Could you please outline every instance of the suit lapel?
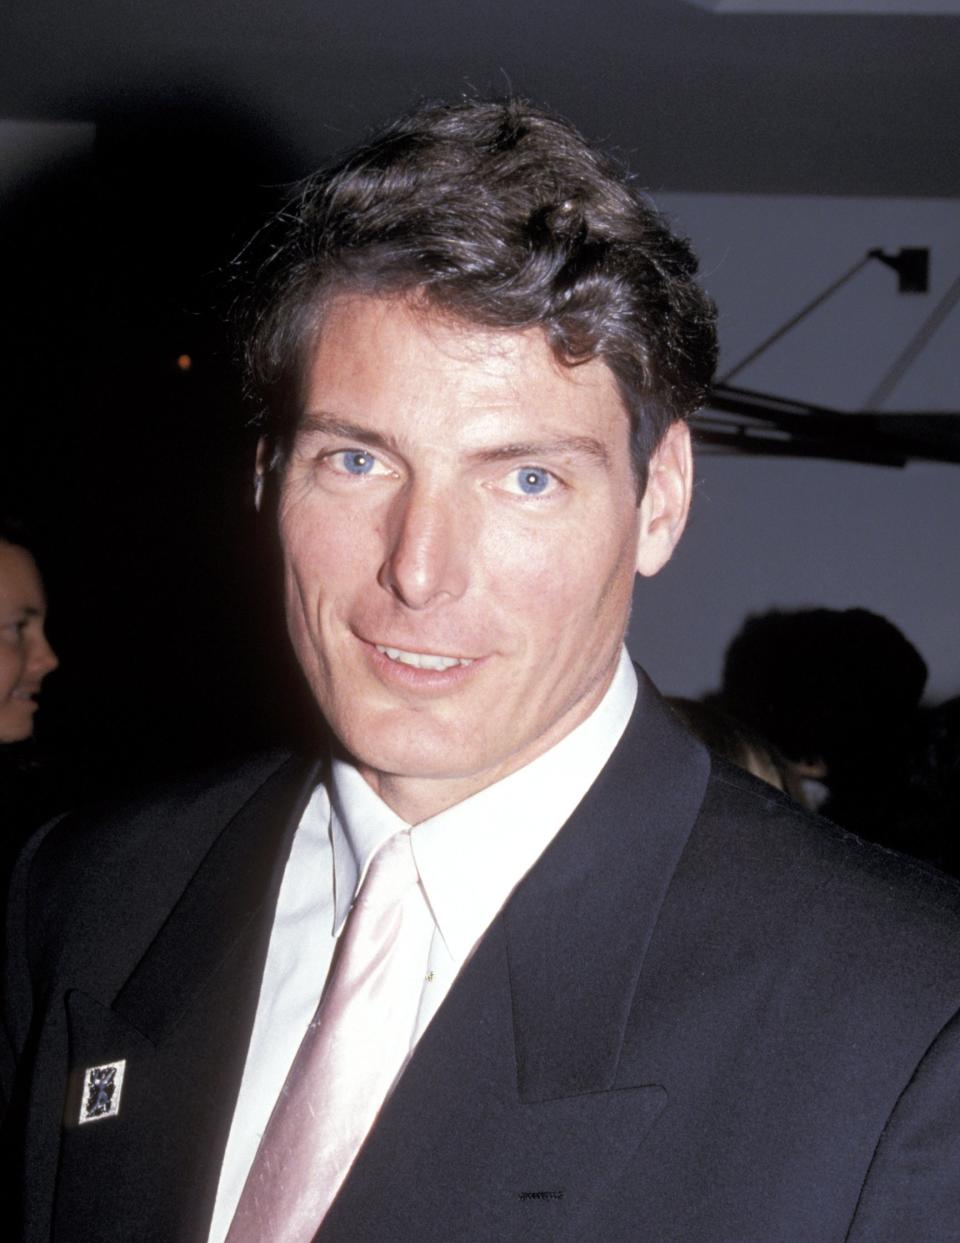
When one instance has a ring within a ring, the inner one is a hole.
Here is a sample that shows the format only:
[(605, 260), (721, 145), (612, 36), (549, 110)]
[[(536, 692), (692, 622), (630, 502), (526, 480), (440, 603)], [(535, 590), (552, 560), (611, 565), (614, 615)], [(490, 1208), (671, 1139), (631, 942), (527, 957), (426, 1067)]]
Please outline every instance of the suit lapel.
[(318, 1243), (381, 1243), (385, 1239), (408, 1239), (423, 1243), (469, 1243), (490, 1239), (552, 1243), (589, 1237), (589, 1233), (567, 1233), (634, 1151), (661, 1109), (665, 1094), (657, 1085), (643, 1085), (631, 1090), (585, 1094), (533, 1103), (519, 1099), (505, 933), (499, 919), (492, 927), (424, 1035), (317, 1236)]
[(591, 1208), (641, 1144), (667, 1099), (662, 1085), (622, 1071), (620, 1053), (642, 963), (667, 889), (701, 803), (710, 761), (646, 682), (632, 722), (607, 766), (577, 811), (517, 889), (478, 947), (423, 1037), (318, 1235), (318, 1243), (372, 1243), (385, 1237), (416, 1238), (419, 1243), (451, 1243), (486, 1238), (560, 1241), (588, 1238)]
[[(263, 938), (265, 913), (271, 917), (296, 825), (320, 776), (320, 765), (292, 758), (265, 783), (219, 836), (160, 933), (117, 996), (114, 1009), (158, 1044), (222, 970), (225, 960), (236, 956), (236, 946)], [(171, 972), (170, 963), (181, 964), (178, 972)]]
[(530, 1101), (615, 1087), (621, 1047), (642, 966), (664, 899), (702, 801), (709, 773), (708, 754), (678, 722), (650, 683), (643, 676), (636, 711), (623, 739), (577, 811), (515, 893), (505, 909), (517, 1048), (518, 1083), (521, 1097)]
[[(293, 831), (317, 778), (316, 767), (290, 760), (271, 777), (220, 834), (157, 937), (112, 1002), (75, 991), (67, 997), (71, 1077), (58, 1177), (58, 1202), (70, 1206), (70, 1217), (57, 1219), (58, 1238), (73, 1239), (133, 1237), (131, 1222), (150, 1223), (138, 1237), (185, 1241), (204, 1238), (255, 1009), (276, 898)], [(125, 1061), (121, 1099), (118, 1114), (80, 1124), (82, 1076), (86, 1068)], [(90, 1181), (91, 1169), (111, 1170), (109, 1185)]]

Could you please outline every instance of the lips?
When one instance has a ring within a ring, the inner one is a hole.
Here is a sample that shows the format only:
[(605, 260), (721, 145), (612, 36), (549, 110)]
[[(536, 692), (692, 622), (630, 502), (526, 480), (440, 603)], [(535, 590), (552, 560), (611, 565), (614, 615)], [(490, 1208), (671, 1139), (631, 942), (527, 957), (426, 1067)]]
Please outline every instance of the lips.
[(411, 651), (374, 643), (377, 650), (393, 662), (415, 668), (439, 672), (458, 666), (467, 666), (473, 663), (473, 659), (437, 653), (430, 653)]

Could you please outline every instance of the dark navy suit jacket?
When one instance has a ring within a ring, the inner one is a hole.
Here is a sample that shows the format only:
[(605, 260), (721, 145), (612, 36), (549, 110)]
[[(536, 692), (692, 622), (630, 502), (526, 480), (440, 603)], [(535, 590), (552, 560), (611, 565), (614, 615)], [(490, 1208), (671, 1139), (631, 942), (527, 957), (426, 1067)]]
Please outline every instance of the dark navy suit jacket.
[[(771, 789), (707, 756), (645, 684), (631, 725), (586, 798), (495, 919), (423, 1037), (318, 1235), (318, 1243), (548, 1243), (933, 1243), (960, 1237), (960, 891), (954, 882), (809, 817)], [(15, 880), (9, 936), (6, 1167), (13, 1177), (4, 1215), (21, 1203), (25, 1241), (203, 1243), (252, 1022), (278, 887), (294, 827), (320, 766), (274, 755), (226, 779), (189, 783), (141, 805), (62, 820), (34, 843)], [(84, 1070), (124, 1059), (125, 1076), (118, 1113), (78, 1126)]]

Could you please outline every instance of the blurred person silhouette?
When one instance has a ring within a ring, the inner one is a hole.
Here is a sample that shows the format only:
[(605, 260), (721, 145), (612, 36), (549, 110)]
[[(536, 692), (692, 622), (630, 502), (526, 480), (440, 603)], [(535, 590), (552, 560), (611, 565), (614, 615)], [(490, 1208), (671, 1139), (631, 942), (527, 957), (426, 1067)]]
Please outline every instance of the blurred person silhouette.
[(10, 517), (0, 521), (0, 843), (3, 890), (10, 865), (24, 835), (51, 811), (42, 787), (42, 765), (33, 746), (34, 721), (44, 680), (57, 666), (58, 660), (45, 634), (46, 596), (31, 541), (22, 523)]
[(683, 697), (668, 697), (667, 702), (692, 732), (716, 754), (802, 802), (802, 790), (777, 750), (755, 731), (742, 724), (715, 703)]
[(935, 706), (922, 709), (918, 714), (906, 759), (906, 779), (891, 809), (890, 845), (919, 856), (960, 877), (960, 695)]
[(905, 781), (910, 739), (927, 676), (927, 666), (917, 650), (888, 619), (864, 609), (810, 608), (795, 610), (775, 610), (750, 616), (730, 643), (725, 656), (720, 701), (724, 708), (768, 739), (783, 754), (797, 779), (822, 783), (827, 795), (818, 809), (829, 818), (871, 840), (890, 845), (890, 803)]

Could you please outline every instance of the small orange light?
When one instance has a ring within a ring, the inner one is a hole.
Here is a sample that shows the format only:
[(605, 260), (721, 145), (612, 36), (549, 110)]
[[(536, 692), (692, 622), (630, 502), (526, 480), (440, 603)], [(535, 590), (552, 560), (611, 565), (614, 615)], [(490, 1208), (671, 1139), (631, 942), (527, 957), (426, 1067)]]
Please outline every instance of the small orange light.
[(176, 364), (179, 370), (186, 372), (192, 368), (192, 359), (190, 355), (186, 354), (182, 354), (176, 359)]

